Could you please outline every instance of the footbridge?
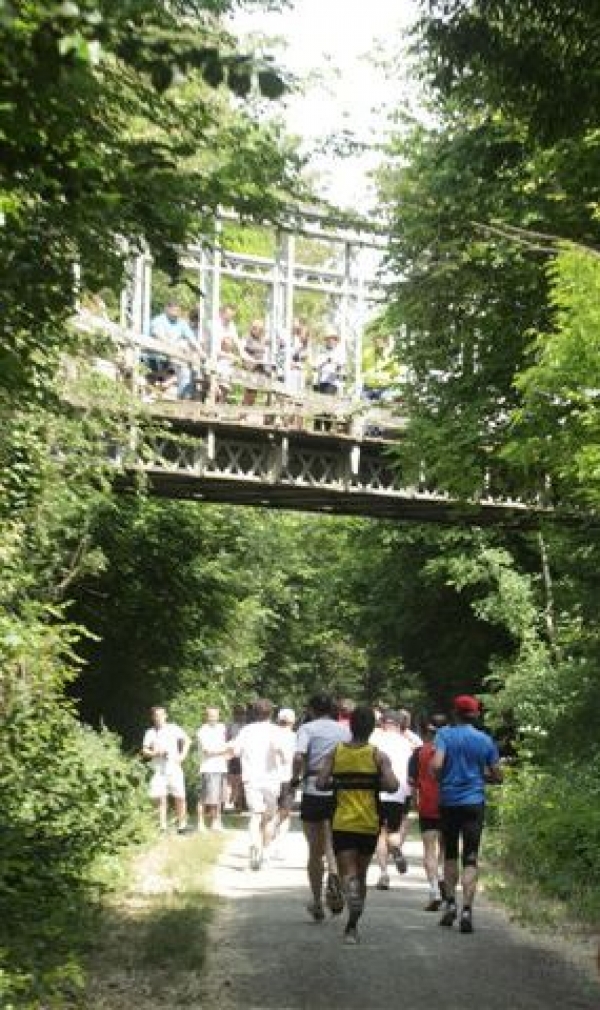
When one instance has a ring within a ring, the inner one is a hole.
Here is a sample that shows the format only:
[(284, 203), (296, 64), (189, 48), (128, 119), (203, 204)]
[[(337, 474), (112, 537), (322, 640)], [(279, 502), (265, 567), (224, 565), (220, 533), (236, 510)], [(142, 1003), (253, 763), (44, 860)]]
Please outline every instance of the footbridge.
[[(73, 325), (91, 335), (100, 335), (112, 351), (95, 360), (95, 370), (105, 381), (119, 383), (137, 403), (127, 444), (110, 446), (110, 456), (120, 468), (116, 486), (126, 491), (143, 475), (150, 493), (166, 498), (218, 502), (423, 522), (534, 525), (550, 511), (538, 489), (523, 497), (503, 493), (490, 477), (476, 501), (460, 502), (431, 485), (424, 470), (415, 482), (401, 472), (397, 451), (406, 426), (400, 377), (371, 397), (363, 367), (365, 323), (386, 292), (373, 267), (383, 242), (378, 236), (327, 230), (310, 223), (302, 234), (317, 238), (321, 262), (307, 264), (297, 257), (296, 234), (278, 232), (270, 257), (230, 251), (217, 234), (211, 243), (181, 250), (182, 268), (196, 272), (197, 309), (193, 339), (170, 340), (153, 330), (152, 316), (160, 310), (152, 294), (152, 259), (149, 253), (132, 259), (129, 288), (122, 295), (120, 321), (113, 320), (96, 304), (80, 306)], [(340, 384), (326, 395), (306, 370), (295, 371), (294, 315), (299, 293), (308, 291), (322, 298), (328, 315), (322, 332), (336, 331), (341, 347)], [(224, 333), (220, 313), (224, 278), (256, 284), (266, 290), (266, 341), (259, 367), (240, 354), (228, 356), (225, 382), (223, 367)], [(174, 382), (158, 382), (147, 364), (158, 360), (169, 366), (160, 373)], [(322, 258), (325, 243), (334, 250)]]

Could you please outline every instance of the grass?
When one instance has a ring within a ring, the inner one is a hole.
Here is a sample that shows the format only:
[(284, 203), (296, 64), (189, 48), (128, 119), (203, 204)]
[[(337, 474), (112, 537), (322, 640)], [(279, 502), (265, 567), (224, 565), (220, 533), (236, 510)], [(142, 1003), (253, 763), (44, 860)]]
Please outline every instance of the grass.
[(208, 941), (208, 932), (216, 902), (210, 891), (210, 873), (224, 843), (219, 836), (190, 834), (185, 836), (170, 834), (144, 847), (130, 862), (125, 878), (104, 912), (96, 944), (88, 959), (87, 1006), (100, 1010), (133, 1010), (163, 1006), (185, 1006), (198, 1000)]
[(484, 836), (483, 859), (483, 889), (490, 898), (502, 904), (508, 911), (513, 920), (532, 929), (555, 935), (567, 932), (569, 936), (585, 939), (600, 932), (600, 919), (597, 913), (597, 896), (590, 895), (590, 910), (585, 906), (585, 902), (566, 901), (550, 895), (532, 878), (527, 876), (517, 867), (511, 868), (501, 856), (501, 841), (498, 829), (486, 829)]
[(147, 919), (141, 954), (142, 959), (149, 969), (160, 961), (163, 965), (168, 964), (172, 973), (200, 970), (205, 960), (207, 933), (215, 904), (213, 897), (207, 892), (207, 873), (214, 863), (222, 846), (214, 836), (191, 836), (177, 840), (175, 845), (170, 847), (163, 871), (173, 888), (169, 895), (157, 901), (151, 915)]

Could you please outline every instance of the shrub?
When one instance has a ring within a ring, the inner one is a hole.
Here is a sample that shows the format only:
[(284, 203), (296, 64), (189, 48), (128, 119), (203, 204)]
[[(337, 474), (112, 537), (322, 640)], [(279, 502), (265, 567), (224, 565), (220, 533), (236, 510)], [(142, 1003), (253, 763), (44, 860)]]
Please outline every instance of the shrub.
[(600, 863), (598, 859), (600, 848), (600, 758), (585, 765), (572, 764), (542, 769), (527, 766), (520, 769), (507, 779), (502, 791), (501, 812), (501, 857), (512, 874), (528, 882), (535, 882), (548, 897), (560, 900), (583, 921), (593, 924), (600, 920)]
[(95, 871), (100, 854), (111, 852), (141, 833), (146, 802), (142, 791), (143, 769), (121, 755), (117, 738), (107, 732), (97, 733), (81, 726), (67, 705), (47, 695), (42, 698), (27, 697), (25, 693), (6, 716), (0, 746), (0, 783), (4, 801), (0, 807), (0, 843), (3, 855), (0, 879), (0, 1001), (3, 1006), (35, 1008), (78, 989), (82, 981), (79, 959), (98, 899), (100, 885)]

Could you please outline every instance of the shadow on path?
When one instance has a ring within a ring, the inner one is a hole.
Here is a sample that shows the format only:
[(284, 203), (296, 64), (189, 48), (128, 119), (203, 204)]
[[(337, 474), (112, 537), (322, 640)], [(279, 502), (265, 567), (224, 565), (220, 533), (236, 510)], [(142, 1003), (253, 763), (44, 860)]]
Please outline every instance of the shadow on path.
[[(303, 838), (294, 832), (287, 838), (286, 858), (255, 873), (247, 868), (245, 836), (235, 833), (217, 868), (215, 885), (221, 900), (212, 931), (207, 977), (203, 988), (204, 1006), (230, 1010), (388, 1010), (395, 1005), (409, 1010), (508, 1010), (599, 1010), (600, 987), (560, 951), (559, 947), (509, 923), (502, 913), (483, 904), (476, 911), (476, 932), (467, 936), (438, 926), (438, 915), (422, 911), (427, 895), (420, 863), (420, 843), (408, 843), (410, 870), (405, 877), (394, 876), (389, 893), (370, 889), (359, 946), (349, 947), (342, 944), (343, 916), (315, 924), (304, 910), (308, 896), (304, 866), (306, 855)], [(372, 866), (368, 883), (374, 884), (378, 873)]]

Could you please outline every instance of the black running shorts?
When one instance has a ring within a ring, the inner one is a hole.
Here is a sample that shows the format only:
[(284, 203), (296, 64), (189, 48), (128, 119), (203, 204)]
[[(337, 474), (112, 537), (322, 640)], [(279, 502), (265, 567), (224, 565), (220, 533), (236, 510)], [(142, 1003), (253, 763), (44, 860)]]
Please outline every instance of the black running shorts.
[(303, 821), (315, 823), (331, 820), (335, 809), (335, 800), (333, 795), (319, 795), (303, 793), (301, 801), (300, 816)]
[(377, 842), (377, 835), (354, 832), (342, 831), (332, 831), (333, 845), (335, 854), (346, 851), (356, 851), (362, 855), (371, 857), (375, 851)]
[(439, 818), (426, 817), (419, 815), (419, 826), (421, 834), (430, 831), (437, 831), (441, 830), (441, 819)]
[(476, 865), (484, 822), (484, 803), (476, 805), (450, 806), (440, 806), (441, 826), (445, 847), (445, 858), (452, 860), (458, 859), (459, 839), (462, 839), (462, 866)]
[(386, 827), (388, 831), (393, 833), (398, 831), (405, 816), (405, 806), (403, 802), (383, 801), (380, 804), (380, 822), (382, 826)]

